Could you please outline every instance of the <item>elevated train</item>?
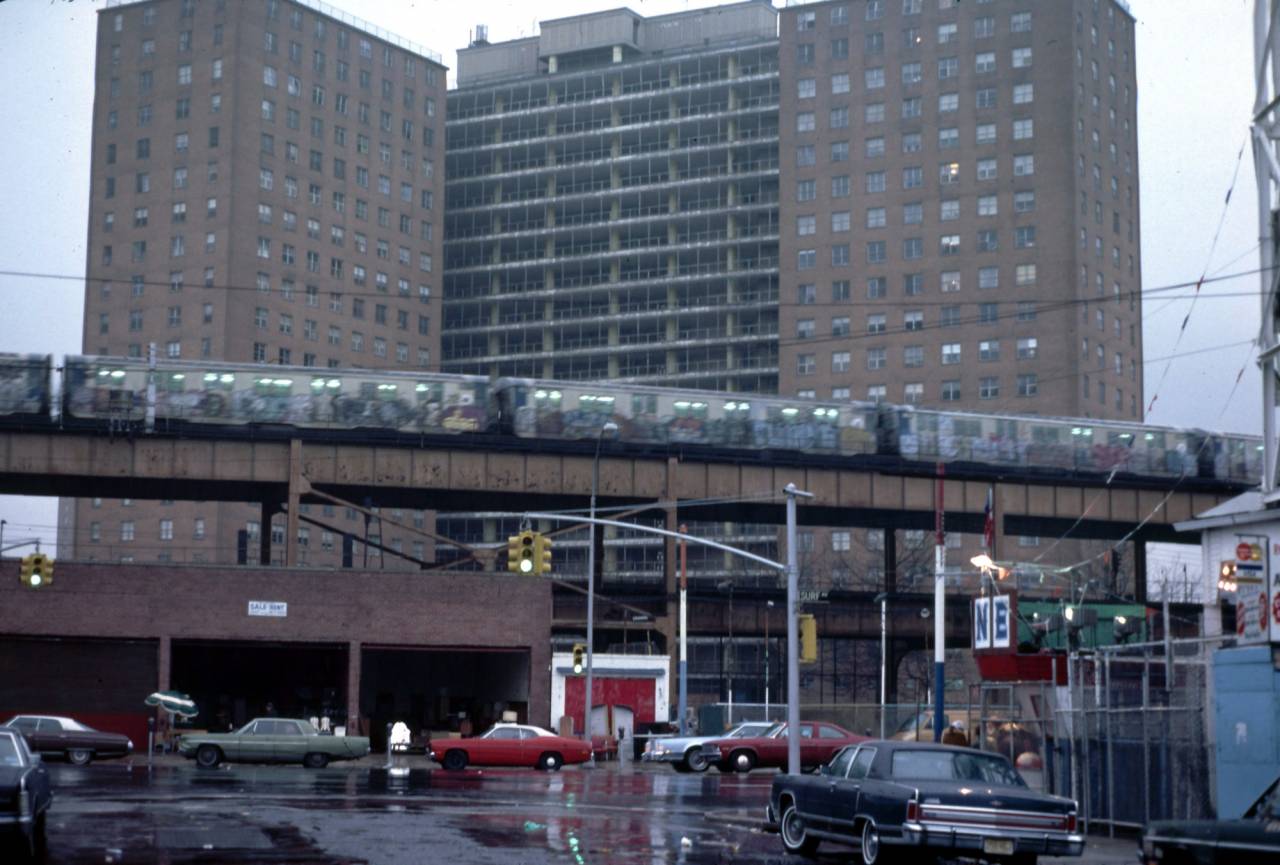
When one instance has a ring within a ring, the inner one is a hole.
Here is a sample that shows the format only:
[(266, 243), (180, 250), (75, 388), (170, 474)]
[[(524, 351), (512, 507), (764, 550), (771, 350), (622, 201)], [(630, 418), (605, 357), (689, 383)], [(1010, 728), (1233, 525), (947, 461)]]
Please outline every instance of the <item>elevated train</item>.
[(654, 446), (701, 446), (723, 449), (885, 456), (920, 462), (972, 463), (1056, 472), (1202, 478), (1250, 484), (1261, 478), (1261, 438), (1114, 421), (930, 410), (885, 403), (811, 400), (759, 394), (707, 392), (613, 382), (562, 382), (407, 371), (339, 370), (227, 363), (159, 360), (153, 368), (143, 359), (68, 356), (59, 370), (48, 355), (0, 355), (0, 423), (55, 423), (64, 427), (181, 433), (184, 429), (245, 427), (409, 436), (485, 434), (549, 440), (595, 440), (606, 421), (616, 423), (620, 441)]

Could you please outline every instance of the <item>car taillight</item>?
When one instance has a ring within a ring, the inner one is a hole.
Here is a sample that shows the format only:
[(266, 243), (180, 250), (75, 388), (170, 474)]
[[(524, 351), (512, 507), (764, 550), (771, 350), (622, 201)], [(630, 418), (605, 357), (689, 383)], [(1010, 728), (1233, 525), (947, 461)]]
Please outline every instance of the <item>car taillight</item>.
[(1077, 826), (1077, 816), (1076, 812), (1070, 812), (1067, 816), (1065, 822), (1065, 828), (1068, 833), (1075, 833)]
[(909, 822), (917, 822), (919, 819), (919, 802), (913, 799), (907, 803), (906, 820)]

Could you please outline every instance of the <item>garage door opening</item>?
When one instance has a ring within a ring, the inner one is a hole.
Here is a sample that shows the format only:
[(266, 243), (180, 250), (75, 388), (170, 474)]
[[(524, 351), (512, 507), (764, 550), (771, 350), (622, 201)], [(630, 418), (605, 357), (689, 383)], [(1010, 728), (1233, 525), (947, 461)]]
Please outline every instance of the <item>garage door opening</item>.
[(171, 686), (193, 697), (201, 713), (190, 722), (193, 727), (218, 731), (239, 727), (253, 718), (270, 714), (296, 718), (329, 717), (334, 725), (346, 724), (346, 684), (348, 651), (346, 646), (285, 643), (214, 641), (172, 641)]
[(504, 712), (514, 713), (517, 721), (526, 722), (528, 717), (530, 661), (528, 650), (367, 648), (363, 649), (360, 702), (361, 716), (370, 720), (370, 734), (375, 748), (384, 747), (386, 724), (401, 720), (409, 726), (415, 742), (425, 741), (428, 734), (476, 735), (503, 718)]
[(157, 686), (158, 640), (52, 639), (5, 637), (0, 643), (0, 722), (18, 713), (67, 715), (98, 729), (127, 735), (138, 745), (146, 740), (146, 720), (150, 712), (142, 701)]

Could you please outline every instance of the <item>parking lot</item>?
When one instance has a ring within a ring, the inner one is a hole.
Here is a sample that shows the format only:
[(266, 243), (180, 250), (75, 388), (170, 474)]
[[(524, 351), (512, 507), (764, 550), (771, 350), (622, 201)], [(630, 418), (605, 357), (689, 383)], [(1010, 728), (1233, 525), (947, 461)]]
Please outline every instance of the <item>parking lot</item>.
[[(491, 770), (451, 773), (428, 769), (422, 758), (409, 758), (407, 770), (388, 772), (374, 758), (317, 771), (291, 766), (226, 766), (204, 771), (185, 761), (165, 758), (149, 769), (143, 760), (134, 759), (79, 767), (50, 762), (56, 797), (49, 825), (50, 863), (386, 863), (456, 862), (461, 863), (779, 863), (804, 861), (783, 855), (777, 837), (764, 829), (760, 821), (773, 773), (680, 775), (662, 767), (605, 764), (595, 771), (571, 768), (553, 774), (527, 770)], [(1041, 860), (1133, 865), (1135, 842), (1095, 841), (1084, 860)], [(829, 848), (818, 861), (849, 861), (849, 851)]]

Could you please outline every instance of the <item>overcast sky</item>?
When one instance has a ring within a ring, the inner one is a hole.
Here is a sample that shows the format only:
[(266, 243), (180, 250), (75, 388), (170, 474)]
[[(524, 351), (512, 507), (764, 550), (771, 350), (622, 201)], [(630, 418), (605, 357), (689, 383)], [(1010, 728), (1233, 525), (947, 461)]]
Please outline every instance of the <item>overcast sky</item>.
[[(1261, 394), (1253, 341), (1259, 327), (1259, 280), (1253, 275), (1205, 285), (1192, 310), (1192, 289), (1166, 290), (1169, 285), (1254, 269), (1258, 267), (1254, 176), (1250, 150), (1246, 149), (1216, 249), (1210, 250), (1246, 134), (1253, 97), (1251, 17), (1254, 0), (1130, 0), (1138, 22), (1137, 41), (1142, 248), (1147, 404), (1156, 398), (1149, 422), (1254, 433), (1261, 429)], [(88, 195), (95, 22), (101, 3), (55, 0), (0, 1), (0, 173), (0, 309), (3, 313), (0, 351), (64, 354), (80, 352)], [(437, 52), (452, 69), (475, 24), (488, 24), (491, 42), (535, 34), (538, 20), (623, 6), (623, 0), (452, 0), (332, 0), (332, 4)], [(0, 497), (0, 518), (5, 519), (4, 543), (40, 535), (52, 550), (56, 518), (53, 501)], [(717, 5), (697, 0), (634, 0), (626, 5), (645, 16)], [(17, 277), (12, 272), (63, 275), (73, 279)], [(1193, 313), (1179, 342), (1179, 329), (1189, 310)], [(1241, 368), (1245, 378), (1227, 401)]]

